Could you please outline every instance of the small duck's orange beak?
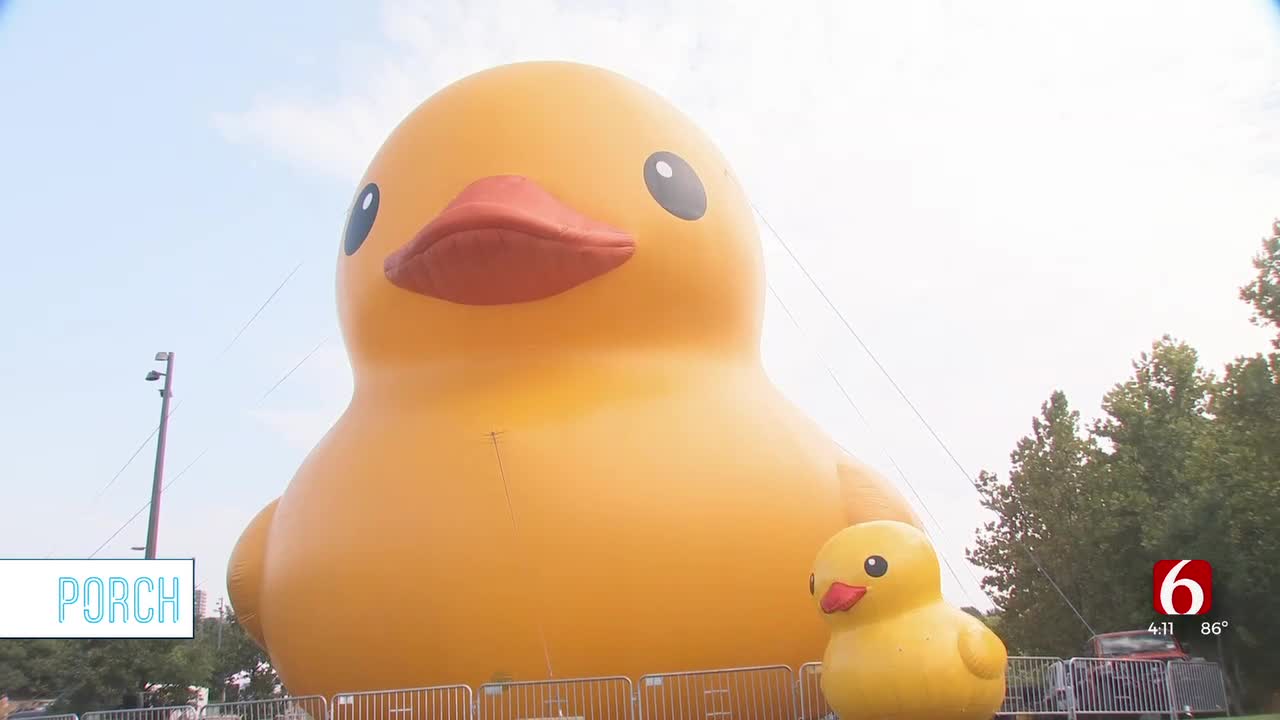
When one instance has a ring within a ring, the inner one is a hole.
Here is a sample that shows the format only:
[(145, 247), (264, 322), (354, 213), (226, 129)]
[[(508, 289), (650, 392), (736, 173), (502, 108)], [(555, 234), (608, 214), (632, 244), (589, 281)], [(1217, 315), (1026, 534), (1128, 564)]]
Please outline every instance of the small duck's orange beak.
[(823, 612), (828, 614), (846, 611), (853, 607), (867, 592), (867, 588), (863, 586), (853, 586), (838, 582), (834, 582), (823, 595), (820, 601), (820, 605)]
[(615, 269), (629, 259), (636, 249), (631, 234), (580, 214), (529, 179), (521, 176), (507, 175), (482, 178), (467, 187), (407, 243), (384, 260), (384, 271), (389, 281), (400, 288), (460, 304), (490, 305), (526, 302), (553, 296)]

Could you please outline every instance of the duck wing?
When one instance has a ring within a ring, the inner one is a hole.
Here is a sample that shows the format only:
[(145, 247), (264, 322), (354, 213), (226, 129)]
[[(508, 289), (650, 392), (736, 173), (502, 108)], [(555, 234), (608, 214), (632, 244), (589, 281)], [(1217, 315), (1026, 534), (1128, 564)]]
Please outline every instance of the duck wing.
[(260, 618), (258, 613), (266, 547), (269, 531), (279, 499), (277, 498), (262, 509), (250, 522), (239, 538), (230, 558), (227, 575), (227, 587), (231, 602), (237, 616), (237, 621), (258, 646), (266, 650), (266, 646)]
[(961, 659), (972, 674), (983, 679), (995, 679), (1005, 672), (1007, 661), (1007, 651), (1001, 640), (989, 629), (976, 619), (966, 615), (964, 619), (968, 620), (958, 636), (958, 648)]

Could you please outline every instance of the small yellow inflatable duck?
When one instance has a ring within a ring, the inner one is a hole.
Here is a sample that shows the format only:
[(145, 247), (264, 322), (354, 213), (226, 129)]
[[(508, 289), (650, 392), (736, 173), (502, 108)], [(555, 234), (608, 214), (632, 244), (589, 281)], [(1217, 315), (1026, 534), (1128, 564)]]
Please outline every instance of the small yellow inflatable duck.
[(809, 661), (820, 655), (826, 633), (806, 615), (808, 598), (793, 574), (832, 533), (860, 519), (916, 520), (904, 499), (883, 479), (846, 456), (770, 383), (759, 357), (764, 286), (762, 254), (752, 213), (723, 156), (686, 118), (650, 91), (608, 71), (571, 63), (527, 63), (500, 67), (460, 80), (424, 102), (395, 129), (360, 181), (337, 252), (338, 311), (356, 382), (349, 407), (307, 458), (284, 493), (252, 520), (233, 554), (228, 582), (235, 609), (294, 694), (557, 677), (586, 677)]
[(874, 521), (854, 525), (839, 532), (820, 549), (810, 580), (811, 590), (832, 632), (823, 660), (821, 689), (833, 711), (843, 720), (988, 720), (1000, 708), (1005, 692), (1006, 649), (1000, 639), (976, 618), (943, 602), (938, 561), (928, 539), (918, 528), (895, 521)]

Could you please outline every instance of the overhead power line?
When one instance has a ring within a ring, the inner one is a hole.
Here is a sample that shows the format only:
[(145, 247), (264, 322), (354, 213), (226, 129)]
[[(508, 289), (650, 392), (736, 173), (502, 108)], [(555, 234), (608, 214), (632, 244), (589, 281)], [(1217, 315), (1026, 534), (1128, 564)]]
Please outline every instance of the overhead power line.
[[(751, 203), (752, 208), (769, 231), (842, 324), (901, 398), (972, 487), (981, 497), (981, 488), (932, 426), (852, 326), (846, 316), (832, 300), (805, 265), (755, 204)], [(1095, 634), (1091, 626), (1054, 580), (1037, 557), (1024, 542), (1019, 544), (1036, 567), (1072, 612), (1091, 633)]]
[(278, 294), (293, 277), (302, 266), (304, 262), (299, 262), (255, 311), (237, 332), (232, 339), (224, 349), (220, 355), (225, 355), (236, 343), (248, 328), (275, 298)]
[[(927, 515), (946, 539), (947, 531), (934, 514), (889, 450), (887, 444), (878, 436), (869, 420), (861, 410), (821, 350), (812, 339), (808, 337), (803, 327), (772, 284), (768, 284), (768, 289), (796, 328), (812, 345), (815, 353), (847, 403), (861, 420), (878, 444), (891, 465)], [(972, 596), (946, 556), (940, 553), (940, 558), (965, 596), (971, 604), (975, 604)], [(986, 592), (966, 564), (965, 568), (973, 584), (991, 604), (996, 604)], [(854, 455), (848, 449), (837, 443), (850, 456)]]
[[(326, 337), (285, 373), (251, 406), (245, 410), (252, 410), (259, 406), (327, 343), (330, 338)], [(93, 558), (139, 517), (150, 508), (150, 501), (144, 504), (96, 548), (88, 557)], [(162, 489), (166, 491), (202, 459), (217, 442), (207, 446), (185, 467), (166, 482)]]
[[(94, 558), (100, 552), (143, 513), (149, 510), (150, 506), (150, 501), (144, 504), (92, 552), (87, 557), (90, 559)], [(195, 459), (166, 482), (162, 489), (167, 491), (170, 486), (180, 478), (196, 464), (205, 454), (209, 449), (207, 446)]]
[[(242, 325), (218, 356), (220, 358), (232, 349), (245, 332), (261, 314), (274, 300), (283, 288), (287, 285), (304, 263), (299, 262)], [(92, 502), (102, 497), (123, 474), (144, 449), (148, 446), (159, 430), (158, 423), (129, 457), (121, 467), (99, 490), (93, 497)], [(170, 420), (175, 415), (182, 404), (181, 398), (169, 413)]]

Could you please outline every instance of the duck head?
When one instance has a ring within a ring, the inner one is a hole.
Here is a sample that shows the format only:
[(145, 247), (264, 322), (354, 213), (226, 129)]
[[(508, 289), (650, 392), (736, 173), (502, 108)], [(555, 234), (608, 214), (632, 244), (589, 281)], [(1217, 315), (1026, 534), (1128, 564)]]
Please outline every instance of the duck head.
[(941, 581), (937, 557), (926, 536), (912, 525), (894, 521), (873, 521), (847, 527), (828, 540), (817, 555), (809, 581), (811, 594), (825, 619), (834, 626), (844, 626), (888, 617), (904, 610), (941, 600)]
[(761, 251), (750, 206), (720, 153), (689, 120), (654, 93), (612, 72), (573, 63), (543, 62), (501, 66), (463, 79), (426, 100), (393, 131), (357, 186), (341, 242), (337, 283), (340, 319), (356, 375), (370, 366), (559, 352), (674, 349), (726, 354), (757, 355), (764, 287)]

